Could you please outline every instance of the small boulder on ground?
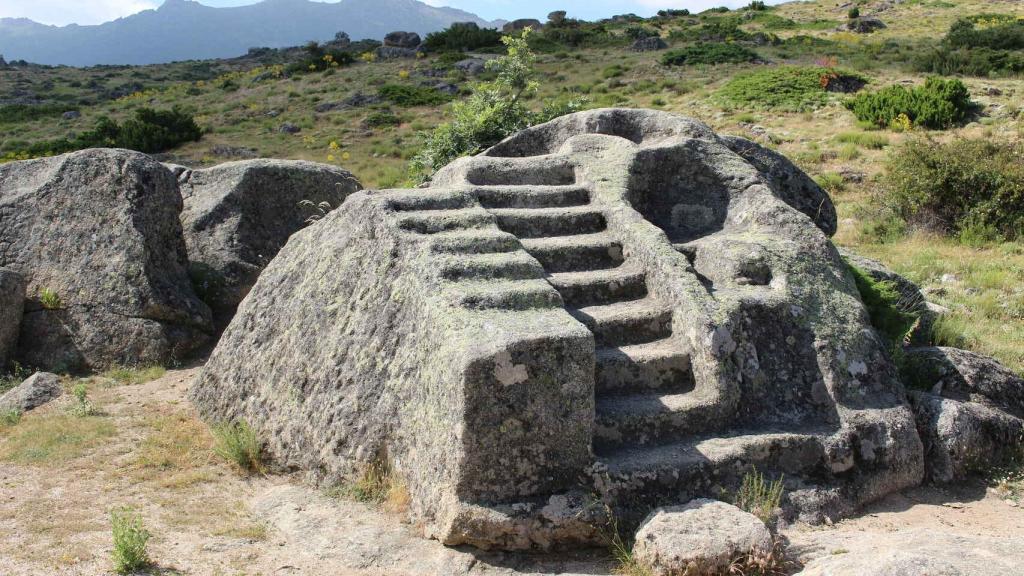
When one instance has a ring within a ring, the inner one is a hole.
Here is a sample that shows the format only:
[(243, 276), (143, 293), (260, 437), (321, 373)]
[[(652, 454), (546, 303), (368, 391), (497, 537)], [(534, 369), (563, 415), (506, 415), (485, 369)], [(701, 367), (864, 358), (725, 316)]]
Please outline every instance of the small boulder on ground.
[(475, 76), (484, 72), (486, 68), (486, 61), (479, 58), (468, 58), (454, 63), (454, 67), (458, 70), (466, 74)]
[(26, 280), (26, 300), (18, 346), (19, 362), (49, 370), (95, 369), (115, 364), (158, 364), (181, 358), (207, 341), (212, 329), (210, 309), (198, 299), (188, 279), (186, 250), (179, 218), (183, 203), (174, 174), (149, 156), (125, 150), (93, 149), (47, 158), (0, 165), (0, 257), (0, 264), (19, 272)]
[(635, 537), (634, 560), (651, 570), (653, 576), (701, 575), (727, 573), (735, 561), (751, 553), (764, 553), (770, 551), (773, 545), (771, 534), (763, 522), (755, 516), (732, 505), (709, 499), (695, 499), (685, 505), (657, 509), (644, 520)]
[(539, 20), (535, 19), (523, 18), (525, 19), (517, 19), (507, 23), (502, 27), (502, 32), (506, 34), (520, 32), (528, 27), (535, 31), (543, 27), (543, 25)]
[(0, 413), (4, 412), (13, 411), (20, 413), (26, 412), (47, 403), (60, 395), (62, 391), (58, 375), (45, 372), (37, 372), (25, 380), (19, 385), (0, 396)]
[(422, 42), (420, 35), (414, 32), (396, 31), (387, 34), (384, 39), (384, 46), (401, 48), (414, 49), (418, 47)]
[(0, 268), (0, 373), (4, 370), (13, 359), (17, 346), (22, 318), (25, 296), (25, 282), (22, 276), (10, 269)]
[(926, 454), (926, 474), (934, 482), (949, 482), (1012, 460), (1020, 455), (1020, 444), (1024, 437), (1024, 380), (991, 358), (963, 350), (941, 347), (912, 348), (905, 353), (905, 370), (909, 385), (917, 389), (909, 394)]
[(839, 26), (838, 30), (843, 31), (847, 31), (860, 34), (866, 34), (874, 32), (888, 27), (879, 19), (872, 17), (861, 17), (851, 19)]
[(190, 260), (190, 273), (197, 290), (214, 311), (219, 324), (225, 324), (264, 268), (295, 232), (303, 228), (307, 220), (321, 212), (321, 202), (328, 210), (338, 207), (348, 195), (360, 189), (361, 185), (350, 172), (334, 166), (303, 161), (261, 159), (227, 163), (207, 169), (190, 171), (180, 183), (184, 206), (181, 218)]
[(642, 38), (635, 41), (632, 46), (632, 50), (639, 52), (657, 51), (667, 49), (668, 45), (663, 39), (657, 36), (652, 36), (650, 37)]
[(279, 128), (279, 133), (290, 134), (295, 134), (301, 132), (301, 128), (293, 123), (289, 122), (284, 122)]
[(68, 121), (77, 119), (81, 117), (81, 113), (76, 110), (72, 110), (62, 113), (62, 120)]

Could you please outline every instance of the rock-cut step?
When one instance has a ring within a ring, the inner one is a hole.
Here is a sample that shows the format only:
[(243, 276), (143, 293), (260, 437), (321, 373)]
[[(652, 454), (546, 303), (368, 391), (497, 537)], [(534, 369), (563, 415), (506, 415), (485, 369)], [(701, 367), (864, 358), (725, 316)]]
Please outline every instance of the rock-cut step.
[(649, 392), (676, 393), (685, 393), (693, 390), (695, 383), (691, 367), (690, 354), (671, 338), (642, 344), (613, 347), (601, 347), (596, 350), (595, 389), (598, 394), (616, 394)]
[(542, 259), (535, 250), (527, 249), (533, 256), (538, 258), (547, 271), (559, 268), (569, 268), (579, 271), (556, 272), (550, 273), (548, 280), (562, 296), (567, 306), (577, 308), (626, 300), (637, 300), (647, 295), (645, 275), (641, 270), (627, 266), (612, 267), (621, 262), (621, 247), (616, 243), (610, 243), (605, 251), (594, 254), (586, 253), (575, 258), (578, 266), (558, 266), (563, 261), (557, 253), (547, 255)]
[(516, 280), (539, 279), (544, 278), (544, 271), (537, 261), (521, 249), (514, 252), (500, 253), (470, 254), (453, 257), (440, 264), (440, 274), (442, 278), (451, 281), (476, 280)]
[(399, 225), (402, 230), (422, 234), (433, 234), (453, 230), (461, 230), (489, 226), (494, 224), (494, 217), (486, 211), (478, 207), (466, 209), (448, 209), (399, 212)]
[(710, 417), (713, 405), (694, 392), (669, 394), (658, 392), (647, 392), (642, 394), (602, 396), (597, 397), (594, 436), (594, 449), (596, 453), (603, 454), (625, 446), (643, 446), (662, 443), (697, 433), (707, 432), (714, 424)]
[(606, 222), (603, 213), (598, 209), (588, 206), (560, 208), (541, 208), (535, 209), (521, 208), (491, 209), (490, 213), (494, 215), (500, 228), (521, 238), (532, 238), (592, 233), (600, 232), (606, 229)]
[(587, 205), (590, 200), (589, 191), (585, 188), (577, 186), (491, 186), (475, 188), (475, 193), (483, 207), (490, 209), (521, 208), (554, 208)]
[(446, 289), (449, 296), (456, 304), (466, 308), (480, 310), (494, 309), (499, 310), (527, 310), (562, 307), (562, 301), (558, 293), (545, 281), (540, 278), (515, 281), (467, 281), (450, 284)]
[(607, 233), (599, 233), (522, 239), (521, 243), (524, 249), (539, 261), (549, 273), (557, 273), (590, 270), (603, 270), (618, 267), (623, 261), (623, 253), (621, 244)]
[(628, 345), (645, 343), (666, 338), (671, 335), (672, 311), (652, 297), (638, 300), (619, 302), (606, 305), (590, 306), (569, 311), (573, 316), (591, 330), (599, 347)]
[(492, 228), (478, 228), (480, 229), (456, 230), (434, 234), (431, 238), (431, 250), (436, 253), (459, 254), (477, 254), (511, 252), (521, 249), (521, 244), (516, 237), (508, 233)]

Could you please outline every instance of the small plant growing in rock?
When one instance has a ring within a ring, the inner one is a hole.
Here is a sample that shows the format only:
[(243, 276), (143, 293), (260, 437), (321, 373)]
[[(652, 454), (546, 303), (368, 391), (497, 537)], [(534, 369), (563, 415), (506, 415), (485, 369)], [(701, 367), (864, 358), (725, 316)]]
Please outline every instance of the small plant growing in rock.
[(782, 477), (775, 481), (769, 481), (755, 468), (744, 476), (739, 490), (736, 494), (734, 502), (736, 506), (756, 516), (768, 525), (775, 516), (775, 511), (779, 507), (784, 488)]
[(306, 219), (305, 223), (309, 225), (323, 219), (333, 208), (327, 201), (316, 204), (309, 200), (303, 200), (297, 205), (301, 208), (303, 208), (311, 212), (310, 216)]
[(252, 473), (262, 470), (263, 464), (263, 458), (262, 445), (255, 430), (245, 421), (221, 424), (213, 427), (212, 431), (214, 438), (214, 452), (226, 460), (235, 464), (245, 472)]
[(59, 310), (62, 306), (62, 301), (58, 294), (53, 290), (43, 287), (39, 293), (39, 300), (44, 309), (49, 310)]
[(637, 560), (633, 552), (633, 544), (629, 540), (624, 539), (617, 520), (609, 508), (608, 513), (609, 520), (606, 527), (608, 531), (609, 550), (616, 564), (614, 573), (623, 576), (653, 576), (652, 571), (642, 563)]
[(111, 520), (113, 540), (113, 556), (114, 571), (119, 574), (130, 574), (148, 566), (150, 561), (147, 551), (147, 545), (151, 535), (145, 528), (141, 516), (129, 507), (122, 507), (111, 512)]

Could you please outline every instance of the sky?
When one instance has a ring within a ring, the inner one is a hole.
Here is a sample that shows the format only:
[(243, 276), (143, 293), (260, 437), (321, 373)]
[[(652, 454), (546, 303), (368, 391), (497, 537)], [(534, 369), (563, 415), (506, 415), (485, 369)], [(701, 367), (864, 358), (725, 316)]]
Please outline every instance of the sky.
[[(435, 6), (450, 6), (473, 12), (488, 20), (534, 17), (543, 20), (548, 13), (555, 10), (566, 10), (572, 18), (594, 19), (631, 12), (646, 16), (664, 8), (687, 8), (693, 11), (724, 5), (735, 8), (749, 3), (749, 0), (424, 0)], [(28, 18), (45, 24), (64, 25), (72, 23), (83, 24), (97, 24), (159, 6), (163, 0), (0, 0), (0, 18), (7, 17)], [(220, 7), (252, 4), (258, 0), (198, 0), (203, 4)], [(781, 0), (768, 0), (771, 5)]]

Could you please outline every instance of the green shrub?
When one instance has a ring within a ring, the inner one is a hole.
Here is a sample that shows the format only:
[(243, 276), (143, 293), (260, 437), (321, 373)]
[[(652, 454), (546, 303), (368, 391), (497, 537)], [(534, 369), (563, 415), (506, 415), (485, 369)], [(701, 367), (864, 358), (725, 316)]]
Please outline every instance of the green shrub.
[(227, 423), (214, 426), (212, 432), (214, 439), (214, 452), (219, 456), (235, 464), (242, 470), (246, 472), (259, 472), (263, 466), (263, 459), (262, 444), (255, 430), (246, 421), (239, 421), (234, 423)]
[(841, 174), (829, 172), (822, 174), (816, 178), (817, 184), (830, 193), (834, 194), (845, 190), (846, 184), (845, 180)]
[(848, 18), (852, 20), (860, 17), (860, 12), (859, 7), (854, 7), (849, 9), (847, 14)]
[(901, 349), (908, 335), (920, 318), (914, 310), (918, 303), (905, 302), (894, 283), (886, 281), (879, 282), (859, 268), (847, 262), (855, 281), (860, 296), (868, 312), (872, 325), (889, 343), (893, 352)]
[(602, 70), (602, 78), (608, 79), (620, 77), (624, 75), (627, 69), (621, 65), (617, 64), (612, 65), (607, 67)]
[(88, 393), (87, 386), (83, 383), (78, 383), (72, 390), (74, 401), (70, 408), (71, 415), (81, 418), (98, 415), (98, 411), (88, 397)]
[(768, 10), (768, 7), (763, 0), (754, 0), (745, 8), (752, 11), (764, 11)]
[(975, 76), (988, 76), (1018, 74), (1024, 71), (1024, 20), (1008, 15), (981, 14), (973, 17), (960, 19), (953, 24), (938, 48), (923, 53), (914, 60), (914, 67), (919, 71), (946, 75), (959, 74)]
[(379, 127), (396, 126), (400, 124), (401, 120), (393, 113), (386, 111), (378, 111), (369, 114), (363, 121), (363, 124), (368, 127)]
[(890, 126), (902, 115), (906, 116), (914, 126), (936, 129), (944, 129), (963, 122), (973, 106), (966, 86), (958, 79), (947, 80), (937, 77), (929, 77), (923, 86), (910, 88), (898, 85), (890, 86), (876, 92), (863, 93), (848, 101), (846, 105), (859, 120), (873, 123), (880, 127)]
[(668, 66), (695, 65), (709, 65), (727, 63), (741, 63), (754, 61), (757, 57), (756, 53), (741, 45), (730, 43), (698, 43), (687, 47), (666, 52), (661, 59), (662, 64)]
[(503, 42), (508, 46), (508, 55), (487, 62), (488, 69), (497, 75), (494, 81), (475, 84), (473, 93), (468, 99), (454, 103), (450, 111), (450, 121), (436, 127), (426, 138), (423, 149), (413, 159), (409, 167), (417, 178), (424, 178), (459, 157), (476, 153), (527, 127), (581, 109), (585, 102), (581, 99), (572, 97), (546, 102), (538, 113), (533, 111), (525, 104), (527, 99), (534, 96), (539, 88), (534, 67), (536, 57), (530, 47), (530, 31), (525, 29), (520, 37), (504, 37)]
[(433, 88), (403, 84), (385, 84), (379, 88), (379, 97), (401, 107), (428, 106), (434, 106), (442, 104), (451, 100), (451, 96)]
[(328, 71), (333, 69), (350, 65), (356, 61), (356, 55), (350, 50), (328, 50), (317, 42), (311, 41), (304, 47), (306, 57), (289, 65), (285, 70), (290, 74), (297, 74)]
[(152, 535), (145, 529), (141, 516), (129, 507), (122, 507), (111, 512), (111, 521), (113, 541), (113, 559), (114, 571), (119, 574), (129, 574), (134, 573), (148, 566), (150, 562), (147, 550), (147, 544)]
[(792, 111), (804, 111), (820, 107), (828, 101), (828, 85), (834, 78), (851, 78), (862, 80), (861, 76), (848, 72), (822, 67), (778, 66), (736, 76), (721, 88), (716, 95), (716, 99), (724, 105), (729, 106)]
[(9, 124), (20, 123), (61, 116), (68, 108), (58, 105), (40, 105), (18, 104), (0, 105), (0, 124)]
[(429, 52), (444, 52), (477, 50), (481, 49), (501, 46), (501, 35), (496, 29), (480, 28), (476, 24), (466, 23), (454, 23), (448, 29), (428, 34), (424, 41), (424, 49)]
[(755, 515), (768, 525), (775, 516), (775, 511), (779, 507), (784, 488), (782, 477), (775, 481), (769, 481), (755, 468), (750, 472), (744, 475), (741, 485), (734, 499), (734, 503), (737, 507)]
[(958, 139), (948, 143), (941, 143), (928, 139), (916, 139), (897, 148), (890, 157), (883, 185), (885, 202), (903, 219), (913, 224), (939, 232), (956, 235), (967, 229), (993, 229), (1006, 239), (1015, 240), (1024, 237), (1024, 142), (1002, 142), (985, 139)]

